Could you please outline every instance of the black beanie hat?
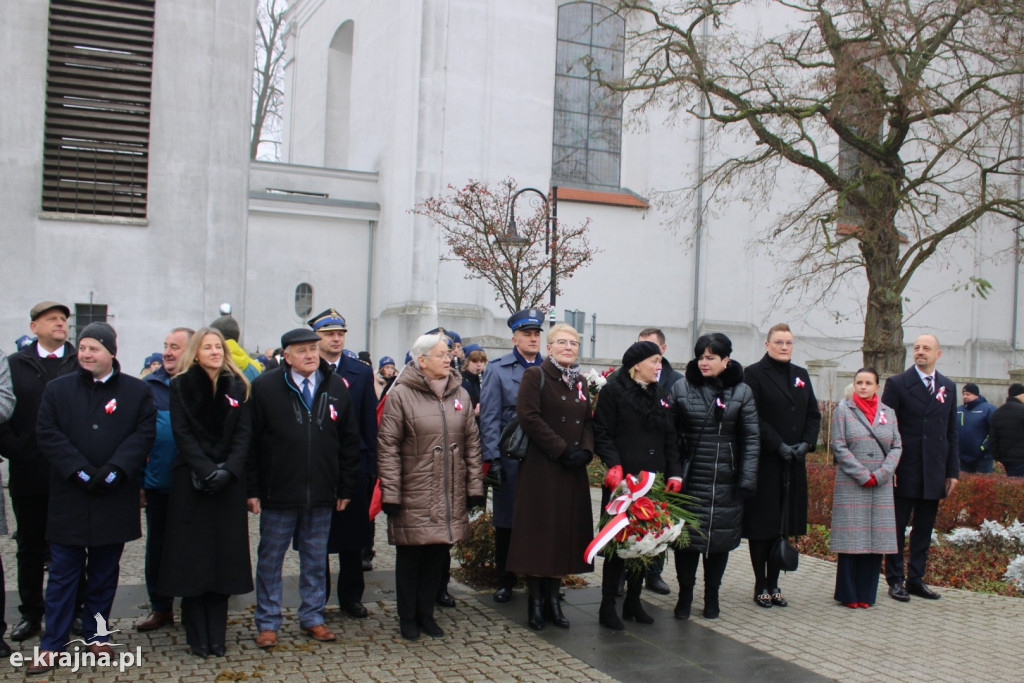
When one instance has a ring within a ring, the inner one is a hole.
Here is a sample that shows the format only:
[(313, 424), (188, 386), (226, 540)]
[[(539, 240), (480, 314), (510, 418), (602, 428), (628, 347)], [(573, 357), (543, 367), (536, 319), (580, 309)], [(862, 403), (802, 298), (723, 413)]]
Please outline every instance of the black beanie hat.
[(653, 342), (649, 341), (639, 341), (632, 344), (625, 352), (622, 359), (622, 370), (627, 371), (637, 364), (655, 355), (661, 355), (661, 348)]
[(978, 385), (974, 383), (967, 383), (963, 385), (962, 391), (965, 391), (980, 397), (980, 391)]
[(79, 340), (86, 338), (91, 338), (100, 342), (112, 355), (116, 356), (117, 349), (116, 342), (116, 332), (110, 325), (104, 322), (93, 322), (86, 326), (79, 335)]
[(1015, 397), (1019, 395), (1024, 394), (1024, 384), (1018, 383), (1014, 383), (1009, 386), (1008, 391), (1008, 397)]

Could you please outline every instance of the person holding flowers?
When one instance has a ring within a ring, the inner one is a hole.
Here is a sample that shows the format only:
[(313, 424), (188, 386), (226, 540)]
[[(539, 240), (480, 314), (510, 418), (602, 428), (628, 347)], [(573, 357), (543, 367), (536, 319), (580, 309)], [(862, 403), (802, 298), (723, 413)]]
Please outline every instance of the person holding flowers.
[(895, 410), (881, 403), (877, 394), (879, 379), (874, 368), (862, 368), (855, 374), (852, 398), (841, 401), (833, 412), (831, 445), (837, 463), (829, 550), (838, 554), (835, 600), (851, 608), (867, 608), (875, 603), (883, 554), (897, 552), (893, 478), (902, 454), (902, 445)]
[[(623, 355), (621, 369), (613, 374), (602, 391), (602, 397), (595, 412), (594, 426), (596, 453), (608, 468), (602, 495), (602, 508), (608, 503), (612, 491), (616, 489), (627, 474), (638, 475), (643, 471), (662, 473), (668, 478), (665, 487), (669, 492), (679, 492), (682, 487), (681, 467), (669, 395), (659, 387), (658, 378), (662, 367), (660, 346), (650, 341), (638, 341), (630, 346)], [(599, 624), (614, 630), (623, 630), (623, 623), (616, 611), (617, 584), (625, 568), (625, 559), (616, 552), (605, 558), (602, 575), (602, 599), (599, 614)], [(653, 624), (653, 619), (644, 611), (640, 598), (645, 574), (634, 567), (627, 578), (627, 588), (621, 618), (643, 624)], [(652, 519), (659, 511), (659, 505), (647, 497), (633, 502), (632, 514), (642, 519)]]
[(743, 381), (743, 368), (731, 358), (732, 341), (722, 333), (701, 335), (694, 348), (695, 358), (688, 363), (684, 377), (673, 385), (672, 392), (675, 408), (677, 430), (681, 433), (685, 449), (683, 457), (683, 492), (696, 500), (693, 510), (699, 519), (698, 529), (690, 529), (689, 546), (674, 551), (680, 594), (673, 615), (679, 619), (689, 619), (697, 567), (702, 554), (704, 558), (704, 618), (713, 619), (719, 617), (719, 589), (730, 551), (740, 544), (744, 501), (756, 491), (759, 450), (759, 423), (752, 390)]
[(507, 567), (509, 571), (526, 574), (529, 592), (528, 625), (533, 630), (542, 630), (546, 619), (561, 629), (571, 626), (560, 609), (560, 579), (566, 575), (592, 571), (592, 564), (584, 559), (584, 551), (593, 536), (592, 508), (586, 466), (593, 459), (594, 445), (590, 398), (586, 381), (577, 363), (580, 341), (579, 333), (571, 326), (559, 323), (548, 330), (547, 357), (540, 366), (527, 369), (523, 374), (517, 401), (518, 422), (530, 440), (527, 456), (520, 465)]

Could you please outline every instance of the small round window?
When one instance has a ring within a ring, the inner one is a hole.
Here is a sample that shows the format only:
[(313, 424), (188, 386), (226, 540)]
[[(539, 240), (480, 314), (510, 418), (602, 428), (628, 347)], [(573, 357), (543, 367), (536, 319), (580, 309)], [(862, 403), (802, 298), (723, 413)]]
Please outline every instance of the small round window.
[(295, 295), (294, 306), (296, 314), (301, 317), (305, 317), (311, 314), (313, 303), (313, 289), (311, 285), (307, 283), (300, 283), (295, 290)]

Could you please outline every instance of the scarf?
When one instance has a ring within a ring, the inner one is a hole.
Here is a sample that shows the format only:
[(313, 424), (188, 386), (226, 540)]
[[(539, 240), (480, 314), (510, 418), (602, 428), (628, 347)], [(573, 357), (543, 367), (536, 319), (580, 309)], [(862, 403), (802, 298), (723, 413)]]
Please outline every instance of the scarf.
[(863, 399), (854, 393), (853, 399), (856, 406), (864, 413), (869, 425), (873, 424), (878, 407), (879, 401), (877, 394), (870, 399)]
[(575, 363), (567, 368), (557, 363), (554, 363), (556, 367), (562, 372), (562, 379), (570, 389), (577, 389), (580, 381), (580, 367), (578, 363)]
[(533, 362), (527, 361), (520, 353), (517, 348), (513, 347), (512, 352), (517, 362), (525, 369), (532, 367), (541, 365), (544, 359), (542, 355), (538, 354)]

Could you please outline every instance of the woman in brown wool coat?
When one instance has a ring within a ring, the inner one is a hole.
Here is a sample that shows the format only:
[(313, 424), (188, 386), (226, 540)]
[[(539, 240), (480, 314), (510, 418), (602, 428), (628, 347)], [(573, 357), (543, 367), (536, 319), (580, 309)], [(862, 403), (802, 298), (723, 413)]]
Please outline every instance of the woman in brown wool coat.
[(594, 447), (591, 408), (587, 386), (576, 362), (579, 351), (579, 334), (568, 324), (556, 324), (548, 331), (547, 358), (540, 367), (531, 368), (524, 373), (518, 395), (517, 414), (530, 443), (527, 457), (520, 465), (508, 562), (509, 571), (526, 574), (529, 591), (528, 622), (531, 629), (542, 630), (546, 618), (559, 628), (569, 628), (569, 622), (561, 611), (559, 592), (562, 576), (593, 571), (593, 566), (584, 560), (584, 552), (594, 533), (591, 501), (586, 466), (593, 457)]

